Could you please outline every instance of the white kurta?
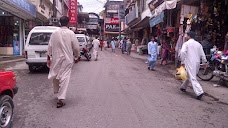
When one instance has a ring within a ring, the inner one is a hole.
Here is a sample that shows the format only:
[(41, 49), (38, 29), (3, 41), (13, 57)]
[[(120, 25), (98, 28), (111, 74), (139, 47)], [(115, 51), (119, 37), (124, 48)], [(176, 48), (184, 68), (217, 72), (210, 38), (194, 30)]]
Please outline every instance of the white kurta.
[(100, 41), (98, 39), (94, 39), (92, 43), (93, 45), (93, 52), (95, 59), (96, 61), (98, 57), (98, 52)]
[(61, 27), (61, 28), (57, 30), (51, 35), (48, 47), (48, 55), (50, 56), (51, 60), (50, 70), (49, 72), (48, 79), (52, 79), (53, 81), (54, 93), (58, 93), (58, 99), (65, 99), (66, 95), (66, 93), (70, 78), (72, 67), (74, 63), (74, 59), (77, 59), (79, 56), (80, 55), (79, 50), (79, 44), (76, 37), (75, 36), (74, 32), (70, 30), (66, 27)]
[(204, 51), (203, 50), (202, 45), (198, 42), (193, 39), (191, 39), (189, 40), (183, 44), (182, 48), (179, 55), (180, 55), (181, 60), (182, 64), (185, 64), (185, 66), (187, 73), (187, 80), (182, 84), (181, 88), (186, 89), (190, 81), (192, 83), (193, 89), (197, 96), (201, 95), (203, 92), (203, 90), (201, 86), (197, 80), (197, 76), (196, 76), (199, 71), (201, 59), (203, 63), (207, 62)]

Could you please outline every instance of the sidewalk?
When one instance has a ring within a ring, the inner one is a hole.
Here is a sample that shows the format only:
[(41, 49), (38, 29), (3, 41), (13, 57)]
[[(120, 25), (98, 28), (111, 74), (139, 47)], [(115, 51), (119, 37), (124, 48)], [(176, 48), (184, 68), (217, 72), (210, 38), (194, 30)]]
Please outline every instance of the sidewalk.
[(0, 55), (0, 64), (4, 64), (8, 63), (21, 61), (25, 60), (23, 56), (8, 56)]
[[(219, 99), (218, 103), (224, 104), (228, 105), (228, 88), (223, 86), (216, 87), (212, 86), (218, 82), (218, 78), (214, 78), (210, 81), (205, 81), (199, 80), (199, 81), (203, 87), (204, 91), (208, 94), (208, 96), (214, 99), (214, 100)], [(174, 79), (175, 79), (176, 69), (174, 63), (175, 62), (169, 62), (168, 65), (158, 66), (156, 67), (158, 68), (162, 68), (160, 69), (166, 70), (171, 74), (172, 74)], [(147, 58), (147, 55), (140, 55), (135, 52), (132, 52), (130, 56), (134, 58), (140, 59), (145, 62), (146, 62)], [(160, 60), (158, 60), (158, 65), (160, 62)], [(180, 84), (182, 83), (180, 80)], [(146, 63), (145, 66), (147, 65)]]

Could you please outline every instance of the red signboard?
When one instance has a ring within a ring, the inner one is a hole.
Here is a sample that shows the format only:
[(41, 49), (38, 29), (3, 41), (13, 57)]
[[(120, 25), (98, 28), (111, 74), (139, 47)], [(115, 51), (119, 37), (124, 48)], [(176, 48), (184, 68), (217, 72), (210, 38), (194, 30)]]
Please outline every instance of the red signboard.
[(69, 16), (70, 22), (68, 22), (72, 25), (78, 24), (77, 23), (77, 0), (69, 0), (70, 4), (69, 9)]
[(105, 23), (114, 24), (119, 24), (119, 18), (106, 18), (105, 21)]
[(174, 32), (175, 31), (175, 27), (168, 27), (167, 30), (168, 33)]

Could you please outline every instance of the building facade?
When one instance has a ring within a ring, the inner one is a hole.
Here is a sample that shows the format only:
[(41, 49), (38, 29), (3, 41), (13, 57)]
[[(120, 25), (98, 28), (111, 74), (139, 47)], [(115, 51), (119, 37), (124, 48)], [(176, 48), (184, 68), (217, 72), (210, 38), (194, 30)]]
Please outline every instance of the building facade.
[(109, 1), (111, 0), (107, 1), (105, 5), (104, 6), (105, 9), (104, 14), (104, 36), (107, 40), (111, 40), (112, 37), (117, 37), (120, 33), (121, 29), (120, 28), (121, 23), (119, 19), (118, 12), (119, 8), (124, 4), (123, 1)]
[(187, 32), (191, 30), (195, 32), (197, 36), (196, 39), (200, 42), (206, 38), (206, 37), (210, 37), (210, 43), (220, 48), (222, 51), (224, 46), (225, 40), (225, 36), (228, 31), (228, 14), (227, 16), (228, 8), (228, 0), (223, 0), (219, 1), (215, 0), (208, 1), (208, 0), (171, 0), (124, 0), (125, 5), (126, 9), (126, 24), (129, 26), (123, 31), (126, 33), (134, 40), (139, 40), (139, 45), (147, 45), (151, 36), (157, 37), (159, 43), (162, 38), (169, 44), (170, 48), (170, 58), (174, 58), (176, 46), (178, 46), (180, 42), (186, 41), (185, 37)]
[(25, 29), (26, 21), (29, 20), (35, 20), (36, 16), (36, 6), (34, 5), (30, 2), (26, 0), (1, 0), (0, 3), (0, 50), (0, 54), (3, 55), (22, 55), (25, 39)]
[(1, 0), (0, 3), (0, 55), (22, 55), (25, 43), (26, 38), (29, 32), (33, 27), (43, 25), (52, 25), (59, 26), (59, 20), (58, 20), (61, 16), (66, 15), (68, 14), (69, 0)]

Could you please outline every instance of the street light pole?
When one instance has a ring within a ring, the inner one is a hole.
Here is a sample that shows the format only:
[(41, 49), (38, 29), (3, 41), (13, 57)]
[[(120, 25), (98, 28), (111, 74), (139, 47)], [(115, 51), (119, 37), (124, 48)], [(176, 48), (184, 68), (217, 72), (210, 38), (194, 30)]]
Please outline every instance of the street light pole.
[(121, 22), (119, 17), (119, 40), (121, 40)]

